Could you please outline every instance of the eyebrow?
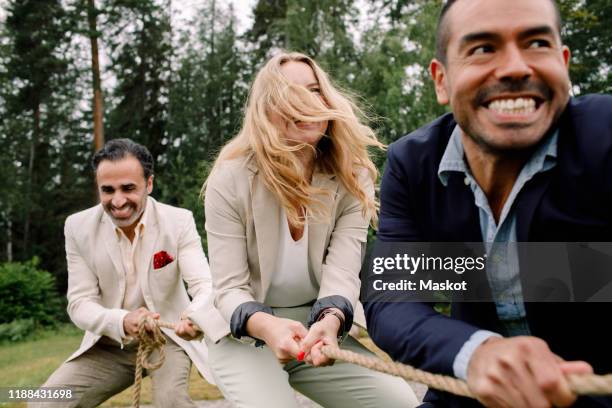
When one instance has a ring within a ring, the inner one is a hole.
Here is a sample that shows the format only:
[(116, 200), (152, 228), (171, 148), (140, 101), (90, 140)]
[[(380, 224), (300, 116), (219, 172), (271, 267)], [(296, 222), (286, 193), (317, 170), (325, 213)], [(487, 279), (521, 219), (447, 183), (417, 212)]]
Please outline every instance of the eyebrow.
[(523, 39), (539, 35), (553, 35), (554, 37), (555, 32), (551, 27), (547, 25), (542, 25), (544, 26), (539, 26), (527, 29), (519, 34), (519, 39)]
[[(493, 32), (485, 31), (479, 32), (469, 33), (465, 35), (461, 38), (459, 48), (460, 50), (464, 48), (468, 45), (474, 42), (481, 41), (498, 41), (501, 39), (501, 35)], [(523, 39), (538, 35), (554, 35), (554, 31), (549, 25), (538, 26), (529, 28), (519, 33), (518, 38), (522, 40)]]
[[(136, 184), (134, 183), (126, 183), (128, 184), (124, 184), (120, 185), (120, 188), (123, 189), (136, 186)], [(102, 185), (100, 188), (103, 190), (114, 190), (115, 188), (111, 185)]]
[(307, 83), (306, 88), (315, 87), (320, 87), (319, 83), (317, 82), (313, 82), (308, 84)]

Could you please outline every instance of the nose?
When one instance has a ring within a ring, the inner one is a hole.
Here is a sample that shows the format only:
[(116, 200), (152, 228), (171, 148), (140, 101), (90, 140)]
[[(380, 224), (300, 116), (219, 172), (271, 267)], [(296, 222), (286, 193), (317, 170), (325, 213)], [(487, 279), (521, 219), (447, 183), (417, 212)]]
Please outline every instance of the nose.
[(121, 192), (117, 192), (113, 195), (111, 203), (113, 207), (117, 208), (121, 208), (126, 202), (127, 201), (123, 194)]
[(526, 59), (526, 56), (517, 45), (512, 44), (507, 46), (499, 57), (498, 62), (498, 66), (496, 71), (496, 75), (500, 80), (507, 79), (518, 80), (529, 78), (533, 73), (533, 71)]

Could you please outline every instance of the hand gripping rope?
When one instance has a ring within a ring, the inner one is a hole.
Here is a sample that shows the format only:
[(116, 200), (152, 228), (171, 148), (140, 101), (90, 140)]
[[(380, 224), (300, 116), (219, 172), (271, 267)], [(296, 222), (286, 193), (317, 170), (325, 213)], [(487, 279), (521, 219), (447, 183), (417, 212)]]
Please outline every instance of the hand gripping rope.
[[(431, 388), (465, 397), (476, 398), (465, 381), (447, 376), (430, 373), (401, 363), (384, 361), (379, 358), (367, 356), (333, 346), (323, 346), (322, 351), (328, 358), (358, 365), (374, 370), (403, 378), (407, 380), (424, 384)], [(159, 328), (168, 328), (174, 330), (175, 325), (148, 317), (144, 317), (139, 323), (139, 344), (136, 363), (135, 378), (132, 408), (139, 408), (142, 377), (142, 369), (154, 370), (161, 367), (165, 359), (164, 348), (166, 341)], [(571, 390), (578, 395), (612, 395), (612, 374), (602, 375), (590, 374), (586, 375), (571, 375), (567, 377)], [(155, 362), (149, 362), (151, 354), (158, 349), (160, 358)], [(153, 331), (147, 331), (144, 326), (148, 323), (153, 327)], [(194, 330), (202, 332), (200, 328), (194, 325)]]

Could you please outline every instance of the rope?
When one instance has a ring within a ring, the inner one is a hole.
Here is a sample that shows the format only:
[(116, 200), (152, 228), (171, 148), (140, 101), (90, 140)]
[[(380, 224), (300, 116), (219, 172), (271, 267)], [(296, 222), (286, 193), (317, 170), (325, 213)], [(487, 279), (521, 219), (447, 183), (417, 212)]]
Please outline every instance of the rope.
[[(428, 387), (462, 396), (476, 399), (476, 397), (471, 391), (465, 381), (452, 377), (434, 374), (414, 368), (408, 365), (394, 362), (387, 362), (375, 357), (366, 356), (346, 350), (331, 346), (324, 346), (321, 351), (329, 358), (343, 361), (355, 364), (378, 371), (401, 377), (407, 380), (421, 383), (427, 385)], [(587, 374), (589, 375), (569, 375), (567, 378), (570, 389), (577, 395), (612, 395), (612, 374), (604, 375)]]
[[(138, 334), (139, 344), (137, 353), (133, 394), (132, 399), (132, 408), (139, 408), (142, 384), (142, 374), (143, 368), (150, 371), (156, 370), (162, 366), (165, 360), (165, 354), (164, 347), (167, 341), (159, 328), (167, 328), (173, 330), (175, 329), (175, 324), (165, 322), (148, 317), (144, 317), (139, 321), (138, 330)], [(150, 361), (151, 354), (156, 350), (159, 350), (159, 356), (156, 362)], [(196, 324), (192, 326), (196, 331), (203, 332)], [(146, 330), (147, 323), (152, 328), (151, 332)]]
[[(358, 365), (381, 372), (401, 377), (406, 380), (421, 383), (431, 388), (461, 396), (477, 399), (465, 381), (452, 377), (430, 373), (401, 363), (384, 361), (376, 357), (367, 356), (333, 346), (323, 346), (322, 351), (328, 358)], [(159, 327), (168, 328), (174, 330), (174, 324), (148, 318), (143, 318), (139, 323), (139, 346), (137, 356), (132, 408), (139, 408), (142, 377), (142, 369), (154, 370), (162, 366), (165, 358), (164, 347), (166, 341)], [(589, 375), (571, 375), (567, 377), (570, 388), (576, 395), (612, 395), (612, 374), (604, 375), (587, 374)], [(155, 349), (159, 349), (159, 359), (153, 363), (148, 360)], [(153, 331), (147, 331), (144, 326), (147, 322), (153, 327)], [(194, 325), (194, 330), (202, 332), (200, 328)]]

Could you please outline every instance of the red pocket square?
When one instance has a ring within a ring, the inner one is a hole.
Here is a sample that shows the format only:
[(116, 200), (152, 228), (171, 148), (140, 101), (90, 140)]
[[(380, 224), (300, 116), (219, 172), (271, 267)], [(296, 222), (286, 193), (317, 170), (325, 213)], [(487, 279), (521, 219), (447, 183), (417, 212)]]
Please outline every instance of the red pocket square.
[(174, 261), (174, 258), (169, 254), (165, 251), (159, 251), (154, 255), (153, 260), (154, 269), (160, 269)]

